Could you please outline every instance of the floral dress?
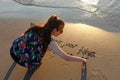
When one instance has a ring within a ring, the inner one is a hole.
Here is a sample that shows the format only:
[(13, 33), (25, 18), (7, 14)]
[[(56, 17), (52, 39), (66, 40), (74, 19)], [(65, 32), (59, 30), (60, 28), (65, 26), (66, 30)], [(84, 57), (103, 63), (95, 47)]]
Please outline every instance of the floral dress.
[(14, 41), (10, 49), (10, 52), (13, 59), (21, 65), (26, 67), (33, 66), (38, 66), (40, 65), (40, 61), (41, 61), (43, 57), (45, 52), (43, 52), (43, 48), (44, 38), (41, 34), (41, 36), (39, 36), (31, 31), (30, 31), (26, 33), (25, 34), (15, 40)]

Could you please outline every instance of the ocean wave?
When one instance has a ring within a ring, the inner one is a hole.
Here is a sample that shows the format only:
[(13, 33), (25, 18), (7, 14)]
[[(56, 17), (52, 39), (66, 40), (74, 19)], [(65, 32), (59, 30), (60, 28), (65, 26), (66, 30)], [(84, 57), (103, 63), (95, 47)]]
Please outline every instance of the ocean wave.
[(93, 13), (94, 12), (98, 9), (97, 8), (96, 6), (91, 4), (87, 4), (83, 2), (80, 0), (49, 0), (51, 1), (43, 0), (12, 0), (23, 5), (30, 6), (46, 7), (53, 8), (66, 8), (75, 9), (79, 9), (84, 11)]
[[(46, 0), (12, 0), (23, 5), (30, 6), (44, 7), (55, 8), (65, 8), (74, 9), (78, 9), (82, 11), (86, 12), (95, 16), (99, 19), (101, 19), (110, 24), (118, 27), (119, 26), (120, 26), (118, 23), (119, 23), (120, 19), (120, 9), (119, 11), (120, 5), (120, 1), (118, 0), (110, 0), (112, 1), (108, 0), (48, 0), (50, 1)], [(87, 1), (95, 1), (97, 2), (93, 2), (93, 4), (89, 2), (88, 4)]]

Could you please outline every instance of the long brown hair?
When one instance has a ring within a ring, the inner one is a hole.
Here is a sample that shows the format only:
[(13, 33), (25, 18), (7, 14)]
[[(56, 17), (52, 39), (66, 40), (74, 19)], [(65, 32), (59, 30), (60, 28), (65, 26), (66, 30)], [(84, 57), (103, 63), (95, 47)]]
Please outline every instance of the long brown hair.
[(40, 36), (42, 34), (44, 38), (44, 42), (43, 49), (46, 51), (47, 48), (49, 43), (50, 43), (51, 39), (51, 34), (52, 30), (56, 28), (58, 30), (60, 25), (63, 25), (64, 27), (65, 24), (63, 20), (55, 15), (54, 13), (53, 15), (51, 15), (48, 19), (46, 23), (43, 24), (45, 25), (35, 25), (27, 30), (25, 33), (31, 30), (35, 33), (36, 33)]

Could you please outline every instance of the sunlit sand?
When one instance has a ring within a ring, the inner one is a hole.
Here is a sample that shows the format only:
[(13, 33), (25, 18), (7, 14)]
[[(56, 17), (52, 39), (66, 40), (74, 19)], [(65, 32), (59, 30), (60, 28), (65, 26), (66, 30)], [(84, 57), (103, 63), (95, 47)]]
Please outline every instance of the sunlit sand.
[[(98, 26), (93, 26), (81, 23), (66, 23), (63, 34), (56, 38), (54, 39), (56, 40), (60, 43), (59, 44), (64, 51), (68, 54), (72, 55), (79, 56), (87, 58), (88, 61), (86, 69), (82, 70), (83, 65), (82, 64), (81, 62), (77, 63), (77, 62), (68, 62), (62, 59), (51, 51), (48, 51), (45, 56), (46, 57), (42, 60), (42, 64), (41, 66), (32, 76), (31, 80), (49, 80), (47, 79), (54, 80), (79, 80), (85, 78), (88, 80), (94, 80), (92, 79), (99, 80), (118, 80), (120, 77), (119, 78), (120, 67), (119, 69), (120, 63), (117, 62), (120, 61), (120, 47), (119, 43), (120, 39), (120, 33), (118, 32), (114, 32), (108, 31), (105, 29), (101, 28)], [(0, 50), (1, 51), (0, 58), (1, 56), (0, 64), (3, 64), (1, 65), (0, 66), (0, 78), (1, 80), (4, 79), (13, 62), (9, 54), (9, 49), (11, 44), (14, 39), (20, 35), (29, 27), (29, 23), (34, 20), (16, 19), (12, 19), (8, 20), (6, 19), (4, 20), (0, 20), (0, 26), (1, 24), (0, 30), (1, 34), (0, 43), (1, 43)], [(24, 77), (27, 70), (26, 68), (22, 67), (17, 64), (13, 70), (9, 77), (9, 80), (22, 80)], [(85, 51), (87, 51), (85, 54), (81, 53)], [(90, 53), (95, 53), (92, 55), (88, 54)], [(86, 75), (82, 76), (83, 72)], [(109, 28), (114, 28), (110, 26)]]

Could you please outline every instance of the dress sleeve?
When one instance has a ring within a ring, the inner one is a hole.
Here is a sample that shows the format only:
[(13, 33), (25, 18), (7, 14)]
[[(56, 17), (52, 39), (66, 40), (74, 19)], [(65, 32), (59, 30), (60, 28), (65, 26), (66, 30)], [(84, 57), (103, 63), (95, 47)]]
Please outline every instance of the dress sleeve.
[(68, 55), (68, 54), (64, 52), (54, 40), (53, 39), (50, 43), (50, 45), (49, 45), (52, 50), (58, 55), (64, 59), (69, 61), (82, 62), (80, 61), (85, 62), (86, 62), (86, 59), (80, 57)]

